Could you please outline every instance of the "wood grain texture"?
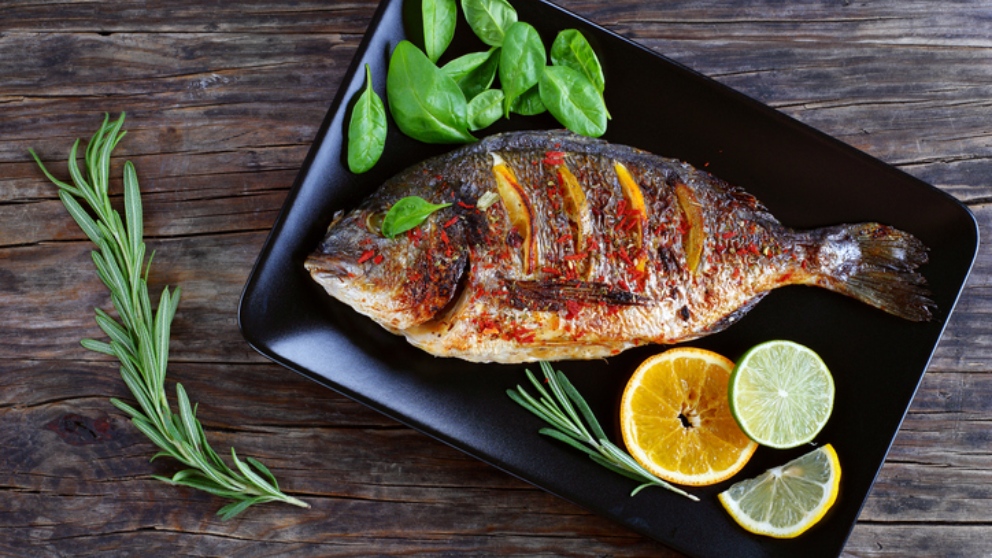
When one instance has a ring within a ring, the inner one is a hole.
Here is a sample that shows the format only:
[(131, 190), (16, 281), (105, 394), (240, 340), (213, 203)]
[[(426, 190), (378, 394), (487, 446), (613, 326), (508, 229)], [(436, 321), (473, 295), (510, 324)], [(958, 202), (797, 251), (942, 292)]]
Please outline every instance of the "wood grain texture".
[[(0, 556), (116, 555), (137, 547), (150, 556), (298, 556), (437, 555), (678, 556), (673, 551), (486, 466), (263, 359), (249, 348), (238, 331), (236, 311), (242, 287), (376, 7), (375, 1), (141, 2), (12, 1), (0, 5), (0, 408)], [(780, 2), (768, 0), (620, 1), (562, 0), (561, 5), (913, 174), (961, 199), (972, 208), (985, 236), (992, 228), (992, 1)], [(167, 460), (147, 461), (155, 450), (106, 399), (128, 396), (112, 361), (81, 349), (80, 337), (99, 337), (91, 308), (109, 304), (89, 262), (89, 247), (26, 152), (32, 146), (60, 177), (71, 141), (91, 134), (104, 112), (130, 114), (114, 168), (131, 158), (143, 186), (149, 247), (157, 250), (151, 286), (182, 285), (184, 296), (174, 325), (170, 379), (189, 390), (214, 446), (257, 457), (271, 467), (287, 490), (313, 504), (312, 510), (266, 505), (226, 524), (215, 518), (218, 499), (149, 479), (175, 470)], [(984, 249), (844, 553), (851, 556), (992, 556), (992, 326), (992, 257)]]

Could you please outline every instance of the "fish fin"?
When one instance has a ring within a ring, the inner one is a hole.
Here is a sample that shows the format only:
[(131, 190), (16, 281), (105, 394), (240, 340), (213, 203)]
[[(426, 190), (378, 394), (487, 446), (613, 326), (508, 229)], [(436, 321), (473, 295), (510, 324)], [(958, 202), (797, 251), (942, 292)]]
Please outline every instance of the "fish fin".
[(928, 261), (927, 247), (910, 234), (888, 226), (875, 223), (852, 224), (829, 229), (819, 249), (820, 271), (825, 287), (847, 295), (899, 317), (918, 322), (930, 321), (937, 305), (931, 300), (925, 277), (915, 270)]
[(756, 295), (748, 300), (740, 307), (710, 325), (705, 331), (706, 335), (717, 333), (726, 329), (737, 322), (752, 310), (757, 304), (761, 300), (769, 293), (766, 291)]
[(643, 305), (651, 300), (647, 297), (603, 283), (572, 280), (512, 280), (507, 282), (510, 303), (516, 307), (523, 309), (551, 311), (561, 310), (568, 301), (590, 304), (621, 306)]

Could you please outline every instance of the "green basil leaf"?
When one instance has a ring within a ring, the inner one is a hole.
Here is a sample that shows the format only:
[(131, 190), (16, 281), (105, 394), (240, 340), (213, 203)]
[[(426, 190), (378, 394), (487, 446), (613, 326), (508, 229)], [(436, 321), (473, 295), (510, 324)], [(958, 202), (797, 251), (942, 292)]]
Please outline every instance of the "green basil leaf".
[(605, 89), (605, 80), (601, 64), (595, 52), (582, 33), (575, 29), (568, 29), (560, 32), (553, 43), (550, 53), (552, 64), (571, 68), (583, 74), (595, 87), (601, 94)]
[(500, 56), (498, 47), (494, 47), (486, 52), (476, 52), (467, 54), (454, 59), (441, 67), (442, 71), (455, 80), (465, 95), (466, 99), (471, 99), (491, 86), (495, 78), (499, 64)]
[(569, 130), (586, 136), (597, 137), (605, 133), (607, 125), (607, 111), (602, 97), (593, 84), (583, 75), (577, 71), (563, 66), (549, 66), (544, 69), (539, 86), (541, 100), (554, 117)]
[(430, 215), (439, 210), (452, 205), (451, 203), (435, 204), (429, 202), (418, 196), (411, 196), (402, 198), (392, 205), (385, 215), (381, 227), (381, 233), (388, 238), (392, 238), (418, 226), (426, 220)]
[(473, 98), (468, 105), (468, 116), (469, 128), (474, 131), (486, 128), (496, 122), (503, 114), (503, 107), (504, 93), (499, 89), (488, 89)]
[(429, 59), (436, 63), (453, 39), (457, 18), (457, 7), (456, 0), (422, 0), (422, 10), (425, 51)]
[(381, 99), (373, 90), (370, 67), (366, 63), (366, 88), (353, 106), (348, 132), (347, 161), (350, 170), (357, 174), (363, 173), (371, 169), (379, 159), (383, 153), (387, 132), (387, 119), (384, 105)]
[(507, 31), (500, 58), (499, 76), (504, 95), (505, 116), (509, 116), (511, 106), (515, 99), (537, 84), (541, 76), (546, 63), (546, 51), (540, 36), (534, 27), (524, 22), (515, 22)]
[(531, 116), (543, 113), (547, 111), (547, 109), (541, 100), (539, 90), (539, 86), (535, 85), (514, 100), (510, 107), (510, 112), (526, 116)]
[(503, 44), (505, 35), (510, 26), (517, 21), (517, 11), (505, 0), (461, 0), (462, 9), (466, 20), (473, 31), (484, 43), (491, 46), (498, 47)]
[(386, 89), (391, 113), (401, 131), (412, 138), (429, 143), (465, 143), (476, 140), (467, 130), (467, 102), (465, 96), (454, 80), (443, 72), (418, 48), (405, 39), (397, 45), (391, 57), (387, 77)]

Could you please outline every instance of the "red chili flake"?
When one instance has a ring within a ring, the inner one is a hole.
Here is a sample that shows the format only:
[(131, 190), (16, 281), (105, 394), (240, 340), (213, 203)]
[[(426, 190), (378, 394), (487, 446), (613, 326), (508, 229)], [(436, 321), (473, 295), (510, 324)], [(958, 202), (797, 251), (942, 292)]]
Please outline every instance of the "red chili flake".
[(563, 260), (570, 261), (575, 261), (584, 259), (589, 256), (587, 252), (581, 252), (564, 256)]
[(361, 264), (371, 259), (375, 256), (375, 251), (370, 249), (364, 252), (358, 260), (357, 263)]
[[(634, 216), (634, 218), (629, 219), (626, 225), (624, 225), (623, 230), (627, 231), (633, 228), (638, 222), (638, 218)], [(639, 215), (636, 211), (634, 215)]]
[(441, 239), (445, 247), (445, 253), (446, 257), (451, 257), (452, 253), (452, 248), (451, 248), (449, 239), (445, 231), (442, 229), (440, 232)]
[(468, 204), (464, 202), (459, 200), (457, 203), (458, 207), (469, 210), (476, 209), (476, 205)]
[(556, 243), (562, 244), (571, 242), (573, 238), (571, 234), (567, 233), (565, 234), (564, 234), (556, 240)]
[(435, 179), (438, 181), (442, 181), (444, 176), (439, 174), (435, 176)]
[(441, 226), (444, 228), (448, 228), (454, 224), (458, 221), (459, 217), (457, 214), (450, 219)]
[(589, 238), (587, 242), (587, 249), (590, 251), (595, 251), (599, 250), (599, 246), (598, 241), (594, 238)]
[(723, 239), (729, 239), (735, 236), (737, 234), (733, 231), (729, 231), (722, 233), (722, 235), (721, 235)]
[(565, 317), (568, 319), (576, 318), (582, 306), (577, 302), (573, 300), (567, 300), (565, 303), (566, 309), (566, 313)]
[(626, 217), (626, 213), (627, 203), (625, 199), (623, 199), (619, 201), (617, 208), (617, 213), (618, 215)]
[(621, 259), (628, 265), (633, 266), (634, 264), (630, 258), (625, 248), (621, 246), (618, 253)]
[(623, 230), (627, 221), (628, 218), (625, 214), (617, 223), (615, 226), (615, 230), (620, 231), (618, 230)]
[(373, 263), (377, 265), (382, 263), (383, 259), (384, 261), (384, 257), (382, 254), (378, 254), (372, 259)]
[(623, 279), (619, 279), (618, 284), (621, 288), (627, 291), (631, 290), (628, 283)]
[(560, 273), (557, 269), (550, 267), (542, 267), (541, 271), (547, 274), (554, 275), (560, 275)]
[(759, 251), (757, 247), (754, 243), (750, 243), (747, 248), (752, 254), (757, 255), (759, 254)]

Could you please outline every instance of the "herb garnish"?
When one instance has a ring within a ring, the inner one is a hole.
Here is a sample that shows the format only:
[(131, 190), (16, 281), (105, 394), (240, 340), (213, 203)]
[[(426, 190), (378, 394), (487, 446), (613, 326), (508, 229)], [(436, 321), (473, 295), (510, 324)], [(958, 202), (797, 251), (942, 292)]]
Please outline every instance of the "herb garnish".
[[(309, 505), (280, 491), (277, 481), (267, 467), (250, 457), (240, 461), (232, 447), (231, 454), (237, 470), (231, 469), (210, 446), (183, 387), (176, 385), (179, 413), (172, 412), (166, 396), (165, 385), (171, 323), (179, 302), (180, 290), (163, 289), (157, 310), (153, 313), (147, 286), (151, 256), (145, 265), (146, 248), (142, 238), (143, 217), (137, 175), (132, 162), (125, 162), (123, 174), (125, 222), (111, 206), (109, 192), (110, 157), (113, 150), (126, 132), (121, 131), (125, 116), (122, 112), (117, 122), (110, 123), (108, 115), (85, 149), (85, 177), (77, 163), (78, 139), (71, 148), (68, 165), (74, 186), (52, 177), (33, 149), (29, 151), (48, 179), (59, 187), (59, 197), (71, 216), (97, 248), (92, 255), (99, 277), (109, 290), (119, 321), (100, 308), (95, 308), (96, 322), (109, 338), (109, 343), (85, 338), (81, 343), (87, 349), (115, 357), (120, 361), (122, 378), (136, 399), (141, 411), (119, 400), (111, 398), (111, 403), (132, 417), (132, 423), (162, 450), (151, 457), (169, 456), (192, 468), (179, 471), (171, 478), (153, 475), (157, 479), (171, 484), (187, 486), (235, 501), (217, 511), (223, 520), (230, 519), (254, 504), (279, 501), (302, 507)], [(92, 217), (77, 199), (85, 202), (96, 217)]]
[(585, 453), (596, 462), (612, 471), (642, 483), (631, 492), (631, 497), (650, 485), (667, 489), (698, 502), (698, 498), (654, 476), (623, 450), (609, 440), (595, 416), (584, 399), (561, 371), (555, 371), (547, 361), (541, 361), (540, 365), (550, 390), (550, 394), (530, 370), (526, 370), (527, 377), (538, 392), (539, 399), (532, 396), (521, 386), (506, 391), (511, 399), (542, 419), (554, 428), (540, 428), (540, 433), (561, 441)]
[(451, 206), (451, 203), (433, 204), (417, 196), (409, 196), (400, 199), (390, 207), (382, 221), (381, 228), (382, 235), (388, 238), (393, 238), (402, 233), (417, 227), (436, 211)]
[(348, 130), (348, 144), (347, 161), (350, 170), (357, 174), (363, 173), (371, 169), (380, 157), (384, 149), (387, 133), (387, 119), (384, 105), (381, 99), (373, 90), (371, 70), (366, 63), (366, 87), (357, 100), (353, 108)]
[(432, 62), (436, 63), (453, 39), (457, 20), (457, 6), (455, 0), (422, 0), (421, 11), (422, 11), (425, 52)]
[[(399, 42), (391, 54), (388, 65), (386, 91), (390, 113), (400, 130), (409, 137), (428, 143), (468, 143), (476, 139), (471, 133), (491, 126), (502, 116), (509, 118), (512, 113), (528, 116), (549, 112), (565, 127), (578, 134), (597, 137), (605, 133), (609, 113), (605, 105), (603, 69), (593, 49), (581, 32), (575, 29), (562, 30), (556, 37), (550, 53), (551, 66), (541, 36), (531, 24), (519, 21), (516, 10), (505, 0), (461, 0), (461, 9), (469, 26), (480, 40), (490, 47), (487, 51), (473, 52), (456, 57), (439, 68), (438, 63), (453, 38), (458, 10), (455, 0), (421, 0), (423, 49), (406, 40)], [(371, 109), (376, 107), (367, 97), (376, 97), (370, 83), (356, 104), (349, 130), (348, 166), (357, 173), (369, 170), (381, 157), (381, 142), (369, 133), (387, 120)], [(500, 115), (496, 115), (494, 103), (497, 99), (502, 104)], [(371, 82), (370, 71), (366, 65), (367, 80)], [(492, 87), (498, 74), (499, 86)], [(353, 164), (353, 153), (359, 159)]]

